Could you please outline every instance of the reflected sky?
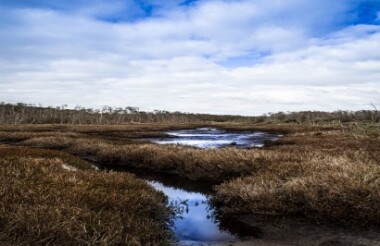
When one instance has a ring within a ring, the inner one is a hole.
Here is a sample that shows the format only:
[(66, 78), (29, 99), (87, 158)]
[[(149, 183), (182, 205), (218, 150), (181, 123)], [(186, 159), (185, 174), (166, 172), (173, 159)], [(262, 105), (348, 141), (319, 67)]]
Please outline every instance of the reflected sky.
[(155, 181), (148, 181), (154, 188), (163, 192), (169, 197), (169, 202), (180, 206), (182, 213), (175, 219), (173, 228), (178, 240), (183, 241), (210, 242), (222, 241), (225, 242), (230, 242), (238, 241), (238, 239), (232, 235), (219, 229), (218, 223), (213, 220), (211, 215), (212, 211), (208, 204), (206, 196), (201, 193), (184, 191), (184, 190), (166, 186), (159, 182)]
[(152, 139), (153, 143), (164, 144), (176, 144), (192, 146), (200, 148), (218, 148), (232, 146), (240, 148), (263, 147), (265, 141), (274, 141), (278, 139), (279, 135), (272, 134), (261, 132), (229, 132), (221, 130), (214, 128), (198, 128), (196, 129), (188, 130), (170, 131), (166, 133), (171, 137), (165, 138)]
[[(240, 240), (229, 231), (240, 232), (239, 228), (235, 228), (236, 224), (231, 224), (233, 230), (224, 231), (218, 222), (213, 217), (214, 210), (208, 203), (206, 195), (204, 193), (188, 191), (179, 188), (175, 185), (169, 185), (165, 182), (160, 182), (155, 179), (148, 181), (154, 188), (163, 192), (168, 196), (170, 203), (175, 205), (180, 208), (180, 214), (175, 220), (172, 228), (178, 239), (182, 242), (193, 242), (197, 243), (210, 242), (235, 242)], [(240, 148), (263, 147), (266, 141), (276, 141), (281, 135), (265, 133), (266, 132), (228, 132), (224, 130), (214, 128), (204, 127), (194, 129), (173, 131), (165, 132), (169, 136), (165, 138), (150, 139), (157, 144), (175, 144), (188, 145), (200, 148), (219, 148), (231, 146)], [(256, 235), (258, 230), (254, 228), (249, 228), (249, 235)]]

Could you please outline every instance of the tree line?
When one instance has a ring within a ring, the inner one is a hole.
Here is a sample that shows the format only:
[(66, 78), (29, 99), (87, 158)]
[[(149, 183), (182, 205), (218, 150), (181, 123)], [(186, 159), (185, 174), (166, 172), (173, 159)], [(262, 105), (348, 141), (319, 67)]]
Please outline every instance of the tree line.
[(122, 108), (105, 106), (100, 109), (85, 108), (80, 106), (70, 109), (65, 105), (54, 107), (51, 106), (45, 107), (38, 105), (19, 103), (14, 104), (1, 102), (0, 105), (0, 124), (116, 124), (139, 123), (187, 123), (208, 122), (212, 121), (217, 122), (250, 122), (254, 123), (267, 122), (300, 123), (320, 124), (325, 123), (338, 123), (353, 122), (376, 123), (380, 123), (380, 113), (375, 106), (373, 110), (324, 112), (318, 111), (284, 112), (271, 113), (260, 116), (217, 115), (207, 114), (201, 114), (161, 111), (163, 110), (156, 110), (152, 112), (141, 111), (136, 107), (126, 107)]

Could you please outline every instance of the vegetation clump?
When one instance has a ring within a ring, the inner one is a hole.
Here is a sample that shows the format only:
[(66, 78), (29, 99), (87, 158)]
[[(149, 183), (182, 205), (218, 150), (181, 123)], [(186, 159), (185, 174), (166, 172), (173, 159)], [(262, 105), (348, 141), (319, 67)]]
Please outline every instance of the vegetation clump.
[(136, 179), (133, 175), (125, 173), (109, 172), (100, 172), (92, 169), (84, 169), (79, 166), (74, 169), (64, 167), (72, 164), (75, 157), (69, 158), (67, 154), (55, 151), (4, 146), (0, 146), (0, 153), (0, 240), (3, 244), (12, 245), (35, 245), (39, 244), (66, 245), (150, 245), (165, 244), (169, 242), (172, 236), (168, 226), (172, 211), (167, 205), (167, 199), (162, 193), (158, 192), (141, 180)]

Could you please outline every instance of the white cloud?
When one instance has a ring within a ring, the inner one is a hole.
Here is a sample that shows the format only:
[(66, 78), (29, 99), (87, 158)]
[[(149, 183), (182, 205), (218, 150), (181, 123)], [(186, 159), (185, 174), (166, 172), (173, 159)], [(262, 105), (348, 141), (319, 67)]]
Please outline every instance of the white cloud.
[[(370, 102), (380, 105), (380, 27), (372, 25), (358, 25), (339, 29), (335, 19), (345, 19), (343, 14), (349, 7), (340, 1), (312, 4), (308, 1), (292, 0), (286, 2), (278, 0), (270, 2), (258, 1), (207, 1), (187, 7), (176, 8), (169, 4), (163, 8), (158, 16), (134, 22), (112, 23), (93, 18), (94, 11), (101, 16), (102, 9), (91, 10), (89, 15), (37, 9), (7, 10), (0, 11), (7, 23), (0, 30), (0, 37), (6, 45), (0, 46), (0, 98), (4, 101), (19, 101), (57, 105), (64, 104), (97, 107), (105, 104), (119, 106), (138, 106), (146, 110), (161, 109), (199, 112), (241, 114), (257, 114), (271, 111), (356, 109), (369, 108)], [(267, 54), (241, 66), (228, 66), (230, 59), (258, 54)], [(105, 15), (119, 8), (112, 6), (104, 10)]]

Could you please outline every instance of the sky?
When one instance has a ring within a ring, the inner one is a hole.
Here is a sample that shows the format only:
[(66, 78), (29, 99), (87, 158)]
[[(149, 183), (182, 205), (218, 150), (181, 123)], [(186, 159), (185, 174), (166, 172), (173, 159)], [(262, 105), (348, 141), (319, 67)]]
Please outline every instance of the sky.
[(254, 115), (282, 111), (320, 110), (324, 111), (373, 109), (371, 103), (380, 109), (380, 0), (238, 0), (234, 1), (220, 0), (54, 0), (0, 0), (0, 102), (19, 102), (57, 106), (62, 105), (100, 108), (105, 105), (120, 107), (133, 106), (145, 110), (161, 110), (202, 113)]

